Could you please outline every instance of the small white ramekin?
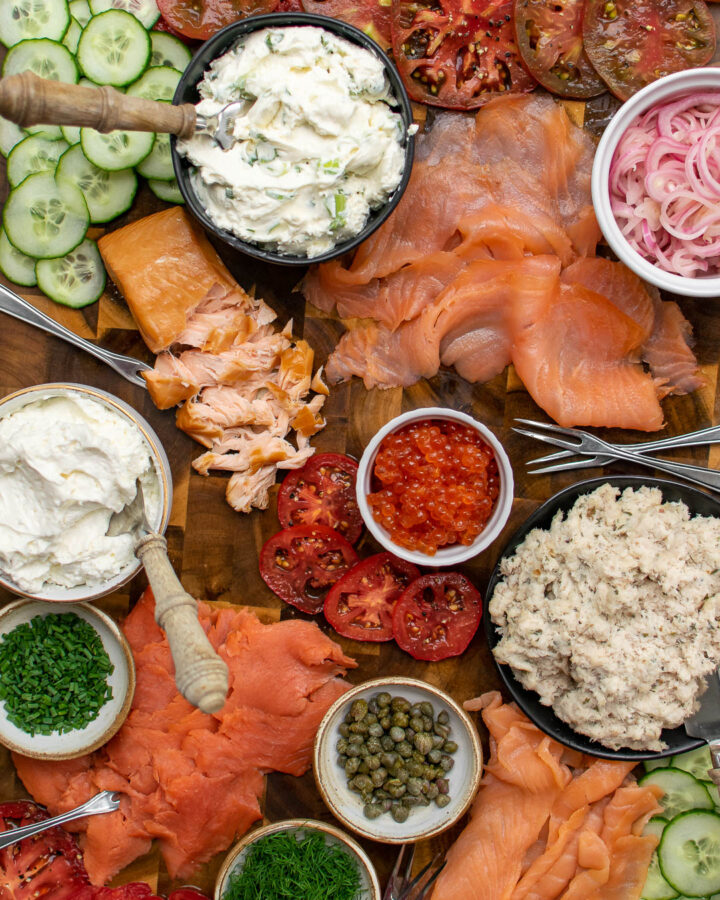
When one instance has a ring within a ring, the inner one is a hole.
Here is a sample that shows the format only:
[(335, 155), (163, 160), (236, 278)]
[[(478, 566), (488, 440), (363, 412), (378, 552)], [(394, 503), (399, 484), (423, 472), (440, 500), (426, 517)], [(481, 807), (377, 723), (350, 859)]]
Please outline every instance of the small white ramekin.
[[(14, 392), (0, 400), (0, 418), (10, 414), (28, 404), (47, 397), (68, 394), (79, 394), (100, 403), (131, 422), (141, 433), (148, 447), (158, 479), (161, 503), (160, 519), (149, 523), (159, 533), (164, 533), (168, 523), (171, 509), (173, 488), (171, 470), (168, 458), (158, 436), (145, 419), (133, 408), (110, 393), (90, 386), (72, 383), (48, 383), (34, 386)], [(82, 585), (71, 588), (46, 583), (38, 593), (34, 594), (23, 590), (0, 570), (0, 587), (16, 595), (45, 602), (91, 602), (116, 590), (131, 580), (141, 570), (141, 562), (136, 559), (104, 584), (90, 586)]]
[(720, 68), (707, 67), (682, 71), (659, 79), (642, 89), (624, 104), (608, 124), (597, 148), (592, 169), (592, 198), (598, 222), (607, 241), (620, 260), (642, 278), (660, 288), (676, 294), (697, 297), (720, 297), (720, 276), (698, 276), (690, 278), (667, 272), (645, 259), (629, 245), (622, 233), (611, 209), (609, 184), (611, 163), (618, 143), (629, 126), (652, 106), (698, 91), (716, 90), (720, 93)]
[[(510, 514), (514, 493), (514, 481), (511, 463), (503, 447), (492, 431), (468, 415), (451, 409), (435, 407), (414, 410), (394, 418), (378, 431), (368, 444), (360, 460), (356, 485), (357, 501), (364, 523), (374, 537), (386, 550), (403, 559), (420, 566), (433, 567), (455, 566), (467, 561), (485, 549), (499, 536)], [(476, 538), (472, 544), (443, 547), (433, 555), (411, 550), (396, 544), (385, 529), (376, 521), (367, 501), (367, 496), (371, 491), (372, 474), (379, 446), (385, 437), (411, 423), (425, 420), (437, 420), (450, 421), (472, 427), (491, 448), (498, 465), (500, 490), (493, 512), (484, 529)]]

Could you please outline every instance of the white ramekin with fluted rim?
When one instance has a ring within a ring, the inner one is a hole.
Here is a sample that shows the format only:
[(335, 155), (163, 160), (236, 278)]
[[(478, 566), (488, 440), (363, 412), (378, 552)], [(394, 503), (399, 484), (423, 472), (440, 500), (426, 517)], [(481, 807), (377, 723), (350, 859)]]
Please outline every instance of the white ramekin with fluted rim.
[[(130, 421), (141, 433), (150, 453), (158, 479), (160, 498), (160, 512), (158, 520), (148, 523), (162, 535), (168, 525), (172, 503), (172, 475), (168, 458), (158, 436), (145, 419), (132, 407), (112, 394), (91, 386), (73, 383), (47, 383), (19, 390), (0, 400), (0, 419), (28, 404), (47, 397), (66, 394), (79, 394), (102, 404)], [(50, 602), (85, 602), (92, 601), (111, 593), (130, 581), (141, 569), (141, 562), (137, 559), (119, 571), (117, 575), (100, 585), (81, 585), (71, 588), (46, 583), (38, 593), (30, 593), (20, 588), (0, 570), (0, 586), (13, 594), (32, 599)]]
[(592, 198), (598, 223), (608, 243), (621, 261), (642, 278), (660, 288), (676, 294), (697, 297), (720, 297), (720, 276), (698, 276), (690, 278), (667, 272), (647, 260), (631, 247), (623, 235), (611, 209), (610, 194), (610, 168), (617, 145), (628, 128), (640, 116), (653, 106), (697, 92), (716, 90), (720, 93), (720, 68), (707, 67), (678, 72), (662, 78), (645, 87), (625, 103), (610, 121), (601, 139), (596, 152), (592, 172)]
[[(403, 559), (420, 566), (431, 567), (455, 566), (467, 561), (488, 547), (500, 534), (510, 514), (514, 493), (514, 481), (511, 463), (502, 445), (492, 431), (470, 416), (448, 408), (430, 407), (411, 411), (394, 418), (379, 430), (368, 444), (360, 460), (356, 485), (357, 501), (364, 523), (375, 538), (386, 550)], [(367, 496), (371, 491), (373, 468), (380, 444), (387, 435), (416, 421), (438, 420), (455, 422), (473, 428), (490, 447), (495, 457), (499, 473), (500, 491), (491, 516), (482, 532), (468, 545), (457, 544), (441, 548), (433, 555), (411, 550), (394, 542), (387, 531), (376, 521), (367, 501)]]

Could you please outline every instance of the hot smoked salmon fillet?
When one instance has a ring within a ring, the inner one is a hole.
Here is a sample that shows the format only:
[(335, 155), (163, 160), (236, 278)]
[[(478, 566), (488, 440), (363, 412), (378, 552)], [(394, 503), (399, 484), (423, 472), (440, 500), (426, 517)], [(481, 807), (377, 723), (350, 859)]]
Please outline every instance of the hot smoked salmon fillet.
[(27, 790), (54, 815), (80, 805), (100, 790), (117, 790), (123, 794), (119, 811), (70, 824), (71, 830), (77, 830), (91, 882), (102, 885), (133, 860), (149, 851), (156, 838), (172, 878), (190, 878), (195, 869), (242, 835), (261, 814), (259, 801), (264, 789), (264, 774), (276, 770), (299, 776), (309, 768), (314, 737), (324, 713), (350, 686), (339, 677), (356, 664), (313, 623), (295, 620), (266, 625), (245, 608), (212, 608), (200, 602), (200, 619), (209, 639), (229, 667), (230, 687), (227, 702), (220, 712), (208, 716), (189, 704), (176, 690), (172, 659), (166, 638), (154, 620), (154, 599), (148, 589), (122, 626), (134, 654), (137, 684), (130, 714), (117, 735), (95, 754), (70, 761), (38, 761), (15, 754), (16, 769)]
[(570, 751), (540, 731), (512, 704), (503, 704), (499, 692), (490, 692), (465, 707), (479, 710), (490, 733), (491, 754), (468, 824), (447, 854), (447, 863), (436, 883), (431, 900), (639, 900), (657, 838), (639, 836), (645, 822), (659, 811), (657, 788), (637, 786), (630, 774), (634, 763), (599, 760)]

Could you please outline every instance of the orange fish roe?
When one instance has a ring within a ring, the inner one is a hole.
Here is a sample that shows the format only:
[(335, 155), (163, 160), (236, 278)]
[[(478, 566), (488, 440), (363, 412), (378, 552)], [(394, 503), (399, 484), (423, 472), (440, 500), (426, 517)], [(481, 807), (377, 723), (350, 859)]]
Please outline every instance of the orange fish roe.
[(493, 452), (474, 429), (468, 426), (441, 420), (428, 420), (411, 424), (385, 437), (380, 445), (373, 469), (373, 492), (367, 498), (375, 519), (390, 535), (394, 542), (406, 548), (432, 555), (441, 547), (455, 544), (470, 545), (483, 530), (491, 514), (499, 493), (499, 472)]

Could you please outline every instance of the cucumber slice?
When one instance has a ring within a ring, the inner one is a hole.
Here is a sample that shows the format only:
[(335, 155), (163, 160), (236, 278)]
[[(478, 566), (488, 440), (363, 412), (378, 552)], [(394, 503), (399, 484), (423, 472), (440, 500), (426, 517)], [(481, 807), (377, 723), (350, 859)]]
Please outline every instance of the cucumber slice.
[(147, 66), (151, 50), (150, 39), (146, 30), (134, 16), (122, 10), (113, 9), (93, 17), (83, 31), (78, 44), (77, 59), (85, 75), (97, 84), (110, 84), (114, 86), (123, 86), (136, 80)]
[(651, 784), (659, 786), (665, 793), (660, 802), (666, 818), (672, 819), (679, 814), (692, 809), (711, 809), (713, 804), (709, 794), (702, 783), (686, 772), (672, 767), (666, 767), (647, 774), (640, 779), (638, 783), (642, 785)]
[(3, 225), (8, 238), (16, 248), (27, 255), (37, 258), (55, 258), (69, 252), (83, 240), (89, 223), (89, 216), (86, 203), (80, 189), (66, 179), (57, 179), (52, 175), (41, 173), (29, 176), (17, 187), (10, 192), (3, 211)]
[(62, 130), (59, 126), (47, 124), (37, 124), (29, 126), (25, 129), (28, 134), (41, 136), (49, 140), (58, 140), (62, 139)]
[(74, 57), (67, 48), (60, 43), (49, 39), (24, 40), (10, 48), (6, 56), (2, 68), (2, 75), (7, 76), (29, 70), (33, 72), (40, 77), (70, 83), (76, 83), (79, 76), (78, 70)]
[(92, 15), (89, 4), (86, 0), (69, 0), (69, 7), (70, 15), (77, 20), (82, 29), (86, 26)]
[(663, 877), (679, 892), (697, 897), (704, 896), (720, 891), (720, 814), (706, 810), (691, 810), (675, 817), (665, 828), (658, 850), (659, 863)]
[(671, 755), (666, 757), (646, 760), (643, 762), (643, 766), (646, 772), (654, 771), (655, 769), (668, 767), (671, 763)]
[(184, 72), (192, 57), (190, 50), (183, 42), (173, 35), (159, 31), (152, 31), (150, 35), (152, 48), (151, 52), (150, 67), (166, 66)]
[(16, 144), (23, 140), (27, 136), (27, 132), (22, 129), (15, 123), (0, 116), (0, 152), (3, 156), (7, 156)]
[(165, 66), (156, 66), (147, 69), (138, 80), (128, 87), (126, 92), (128, 96), (138, 97), (158, 101), (172, 101), (176, 89), (182, 73), (176, 69)]
[(80, 127), (76, 126), (61, 126), (61, 131), (63, 139), (71, 146), (79, 144), (80, 140)]
[(0, 229), (0, 271), (13, 283), (23, 286), (34, 286), (37, 282), (35, 272), (35, 259), (20, 252), (11, 244), (4, 230)]
[(184, 204), (184, 199), (180, 191), (176, 180), (169, 181), (153, 180), (149, 180), (148, 184), (154, 195), (165, 202), (177, 204)]
[(137, 177), (132, 169), (109, 172), (98, 168), (85, 157), (81, 145), (75, 145), (65, 152), (59, 162), (57, 172), (58, 176), (67, 178), (78, 186), (84, 195), (87, 204), (91, 223), (96, 224), (108, 222), (129, 209), (137, 192)]
[(3, 0), (0, 4), (0, 39), (8, 48), (25, 40), (43, 38), (59, 41), (64, 37), (70, 23), (70, 14), (66, 0)]
[(707, 780), (702, 782), (708, 792), (713, 802), (715, 807), (720, 811), (720, 793), (716, 784)]
[[(641, 896), (642, 900), (674, 900), (679, 894), (663, 877), (659, 865), (657, 851), (652, 855), (646, 881)], [(660, 839), (669, 820), (662, 817), (654, 817), (648, 822), (643, 830), (643, 835), (653, 835)]]
[(81, 144), (83, 152), (88, 160), (98, 167), (107, 171), (117, 171), (133, 167), (141, 162), (151, 151), (154, 140), (154, 133), (148, 132), (113, 131), (106, 134), (101, 133), (89, 128), (81, 128)]
[(687, 772), (700, 781), (708, 781), (708, 770), (713, 768), (709, 748), (707, 745), (689, 752), (672, 757), (671, 765), (675, 768), (680, 769)]
[(148, 179), (168, 182), (174, 180), (174, 170), (172, 160), (170, 142), (170, 135), (163, 133), (157, 133), (151, 152), (137, 167), (138, 173)]
[(160, 16), (160, 11), (155, 0), (90, 0), (90, 7), (93, 15), (97, 15), (111, 9), (120, 9), (128, 12), (138, 19), (146, 29), (150, 28), (156, 23)]
[(15, 187), (30, 175), (43, 172), (54, 173), (60, 158), (69, 145), (64, 140), (48, 140), (42, 134), (28, 136), (13, 148), (7, 159), (7, 177), (11, 187)]
[(85, 239), (80, 245), (61, 258), (39, 260), (36, 265), (38, 285), (45, 294), (58, 303), (75, 308), (84, 307), (98, 300), (104, 289), (106, 281), (106, 275), (100, 254), (94, 241)]
[(62, 41), (63, 45), (73, 54), (76, 52), (80, 36), (81, 36), (83, 28), (78, 22), (78, 21), (71, 17), (70, 24)]

